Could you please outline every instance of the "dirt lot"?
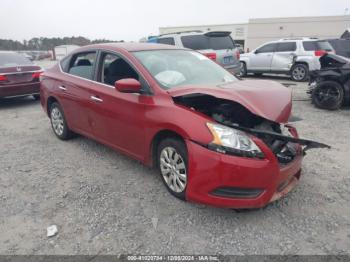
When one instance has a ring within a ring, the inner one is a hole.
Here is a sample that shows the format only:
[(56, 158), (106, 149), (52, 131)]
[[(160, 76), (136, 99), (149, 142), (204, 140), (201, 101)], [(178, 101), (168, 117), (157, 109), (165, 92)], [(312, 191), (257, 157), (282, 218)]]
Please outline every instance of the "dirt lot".
[[(51, 131), (49, 120), (43, 112), (39, 103), (29, 98), (22, 99), (0, 100), (0, 254), (116, 254), (125, 253), (162, 254), (204, 253), (237, 254), (350, 254), (350, 138), (350, 107), (334, 112), (318, 110), (312, 106), (305, 93), (306, 83), (292, 86), (294, 101), (293, 114), (303, 120), (295, 122), (301, 136), (323, 142), (333, 146), (331, 150), (311, 150), (304, 161), (302, 178), (297, 188), (285, 198), (262, 210), (239, 212), (183, 202), (172, 197), (165, 189), (158, 173), (104, 146), (83, 137), (64, 142), (58, 140)], [(59, 232), (56, 237), (46, 238), (46, 227), (53, 224), (57, 225)], [(277, 81), (290, 82), (282, 78), (273, 78)]]

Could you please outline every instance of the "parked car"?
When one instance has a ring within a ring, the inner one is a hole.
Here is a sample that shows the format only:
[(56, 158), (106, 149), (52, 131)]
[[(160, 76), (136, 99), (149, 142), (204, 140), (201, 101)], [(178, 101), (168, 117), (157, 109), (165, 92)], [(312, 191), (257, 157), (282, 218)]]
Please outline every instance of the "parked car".
[(336, 55), (332, 54), (328, 54), (320, 57), (321, 69), (310, 74), (310, 81), (308, 93), (311, 94), (313, 104), (319, 108), (331, 110), (335, 110), (340, 108), (344, 103), (350, 103), (350, 59)]
[(39, 99), (40, 85), (40, 76), (43, 71), (41, 67), (35, 65), (28, 59), (22, 55), (14, 52), (4, 51), (0, 51), (0, 98), (9, 97), (23, 96), (27, 96), (32, 95), (36, 100)]
[(350, 58), (350, 39), (328, 39), (327, 41), (331, 44), (334, 49), (336, 54), (342, 56), (349, 58)]
[(260, 75), (264, 73), (284, 74), (291, 75), (291, 78), (295, 81), (304, 81), (309, 77), (309, 72), (320, 68), (319, 59), (324, 53), (334, 53), (332, 46), (326, 41), (313, 38), (297, 38), (291, 39), (283, 39), (266, 43), (249, 53), (242, 54), (240, 58), (241, 64), (241, 75), (244, 76), (249, 73), (252, 73)]
[(239, 60), (240, 56), (240, 53), (234, 41), (230, 36), (231, 32), (225, 31), (210, 31), (206, 32), (198, 31), (187, 31), (183, 32), (180, 32), (168, 34), (164, 34), (156, 37), (153, 37), (147, 41), (150, 43), (158, 43), (178, 46), (179, 47), (183, 47), (198, 51), (221, 65), (230, 72), (234, 74), (240, 74), (240, 64)]
[(53, 131), (58, 138), (64, 140), (71, 138), (75, 132), (101, 142), (134, 158), (149, 166), (158, 167), (164, 184), (171, 194), (181, 199), (229, 208), (248, 208), (261, 207), (284, 196), (295, 186), (301, 175), (301, 165), (304, 150), (314, 147), (326, 147), (326, 145), (307, 140), (299, 139), (295, 128), (287, 124), (291, 111), (291, 91), (274, 81), (239, 80), (207, 57), (195, 51), (168, 45), (142, 43), (116, 43), (86, 46), (78, 49), (43, 74), (41, 85), (41, 103), (44, 110), (50, 118)]

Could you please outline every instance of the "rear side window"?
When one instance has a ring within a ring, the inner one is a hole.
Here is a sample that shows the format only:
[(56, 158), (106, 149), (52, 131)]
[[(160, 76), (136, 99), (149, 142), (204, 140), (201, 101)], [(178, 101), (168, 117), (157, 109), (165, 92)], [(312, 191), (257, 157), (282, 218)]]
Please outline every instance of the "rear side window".
[(276, 44), (274, 43), (269, 43), (271, 44), (267, 44), (263, 46), (256, 50), (258, 51), (255, 52), (260, 53), (264, 53), (275, 52), (276, 46)]
[(81, 53), (74, 55), (70, 61), (70, 65), (68, 71), (68, 73), (73, 75), (92, 80), (93, 78), (93, 69), (95, 65), (96, 59), (96, 52), (88, 52), (84, 53)]
[(187, 36), (182, 36), (181, 39), (184, 47), (195, 50), (200, 50), (209, 49), (209, 44), (206, 38), (206, 36), (202, 35), (189, 35)]
[(281, 43), (278, 43), (276, 51), (279, 52), (291, 52), (296, 51), (296, 43), (294, 42), (285, 42)]
[(332, 51), (333, 49), (331, 45), (326, 41), (304, 41), (303, 44), (304, 50), (307, 51), (323, 50), (328, 51)]
[(232, 49), (236, 48), (234, 42), (230, 36), (217, 36), (195, 35), (189, 35), (187, 36), (182, 36), (181, 39), (182, 42), (184, 47), (195, 50), (202, 50), (209, 49), (218, 50), (228, 49)]
[(175, 45), (175, 42), (173, 37), (169, 37), (165, 38), (158, 38), (157, 42), (161, 44), (174, 45)]

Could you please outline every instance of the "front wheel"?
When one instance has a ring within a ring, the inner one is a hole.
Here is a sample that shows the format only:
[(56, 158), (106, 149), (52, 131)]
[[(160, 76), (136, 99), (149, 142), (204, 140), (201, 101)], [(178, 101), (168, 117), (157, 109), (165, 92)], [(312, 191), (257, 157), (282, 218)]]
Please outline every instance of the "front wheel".
[(343, 102), (344, 96), (344, 91), (342, 87), (338, 82), (332, 81), (325, 81), (320, 83), (314, 88), (314, 89), (312, 93), (312, 101), (315, 105), (317, 107), (322, 109), (335, 110), (339, 109), (341, 106)]
[(297, 81), (299, 82), (304, 81), (308, 78), (309, 74), (308, 66), (304, 64), (296, 64), (292, 67), (291, 72), (291, 76), (292, 80)]
[(52, 128), (55, 134), (58, 138), (62, 140), (66, 140), (70, 139), (73, 135), (73, 132), (69, 129), (62, 109), (59, 103), (55, 102), (51, 104), (50, 111), (50, 119)]
[(170, 193), (176, 197), (180, 199), (185, 200), (185, 195), (187, 186), (188, 176), (188, 161), (187, 150), (185, 144), (182, 140), (175, 138), (166, 138), (159, 144), (158, 151), (158, 164), (163, 182)]

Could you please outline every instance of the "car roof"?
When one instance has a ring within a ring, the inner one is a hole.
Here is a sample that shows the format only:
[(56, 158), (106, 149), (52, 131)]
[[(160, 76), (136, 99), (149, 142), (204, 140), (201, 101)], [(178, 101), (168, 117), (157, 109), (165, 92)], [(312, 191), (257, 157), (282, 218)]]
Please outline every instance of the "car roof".
[(122, 49), (129, 52), (139, 51), (158, 50), (174, 50), (172, 49), (179, 50), (186, 50), (186, 48), (183, 48), (175, 46), (155, 43), (157, 44), (151, 43), (137, 43), (131, 42), (129, 43), (108, 43), (89, 45), (75, 50), (75, 53), (77, 50), (92, 49), (92, 48), (101, 49), (115, 50), (117, 51), (121, 49)]

